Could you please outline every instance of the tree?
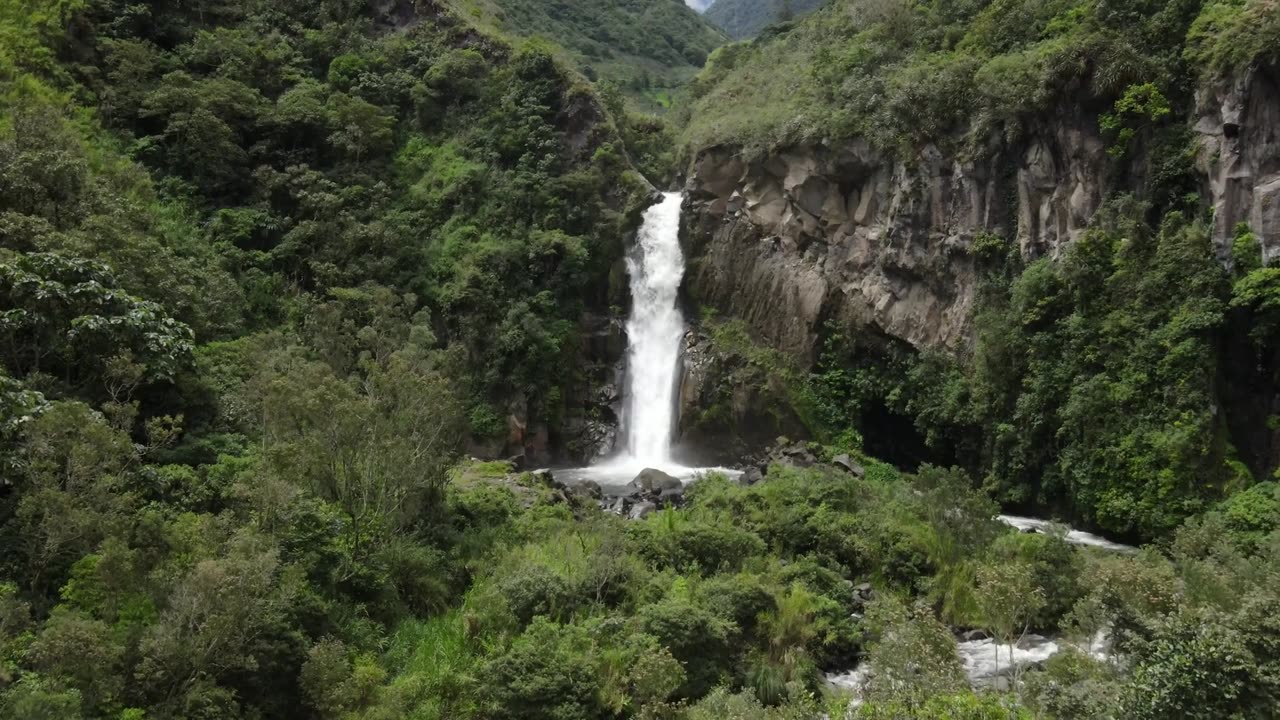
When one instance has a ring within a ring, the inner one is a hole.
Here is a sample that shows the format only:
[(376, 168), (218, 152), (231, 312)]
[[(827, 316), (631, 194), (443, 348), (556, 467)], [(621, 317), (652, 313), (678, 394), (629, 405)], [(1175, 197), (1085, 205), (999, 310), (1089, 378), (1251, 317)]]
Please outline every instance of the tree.
[(124, 682), (122, 674), (125, 649), (114, 634), (111, 627), (104, 622), (90, 618), (80, 611), (59, 606), (46, 622), (27, 651), (26, 662), (34, 669), (46, 677), (59, 678), (78, 692), (85, 716), (98, 716), (112, 713), (117, 708)]
[(871, 671), (863, 689), (863, 697), (870, 704), (884, 703), (900, 707), (907, 713), (915, 713), (935, 696), (961, 692), (968, 687), (952, 634), (927, 610), (918, 608), (913, 613), (896, 598), (878, 598), (868, 608), (866, 618), (877, 638), (871, 648), (866, 661)]
[(149, 379), (169, 378), (190, 361), (194, 337), (189, 327), (169, 316), (159, 304), (134, 297), (118, 288), (109, 267), (90, 260), (51, 253), (24, 253), (0, 262), (0, 308), (0, 333), (7, 338), (6, 365), (19, 375), (49, 371), (72, 385), (98, 379), (107, 360), (128, 352), (144, 364)]
[(985, 623), (995, 639), (993, 645), (998, 675), (1000, 649), (1002, 644), (1010, 650), (1010, 669), (1013, 687), (1017, 685), (1019, 669), (1013, 662), (1013, 650), (1022, 640), (1034, 619), (1045, 604), (1044, 591), (1035, 584), (1033, 567), (1023, 562), (999, 562), (980, 567), (977, 574), (978, 581), (977, 600)]
[(16, 504), (11, 517), (0, 516), (0, 532), (14, 552), (6, 553), (3, 562), (16, 576), (23, 578), (28, 590), (41, 599), (52, 589), (61, 586), (73, 563), (95, 548), (100, 541), (120, 529), (135, 501), (127, 489), (127, 479), (139, 461), (137, 450), (127, 435), (111, 427), (105, 418), (82, 403), (62, 401), (51, 404), (48, 409), (26, 425), (22, 473), (15, 482)]
[(1258, 697), (1254, 695), (1262, 686), (1257, 659), (1248, 651), (1246, 639), (1220, 617), (1212, 613), (1179, 613), (1160, 622), (1150, 646), (1136, 667), (1122, 697), (1122, 716), (1137, 720), (1157, 720), (1170, 717), (1204, 720), (1228, 717), (1269, 718), (1275, 709), (1275, 697)]
[(498, 720), (588, 720), (602, 715), (604, 711), (600, 698), (592, 642), (582, 627), (574, 625), (559, 625), (544, 618), (537, 618), (506, 650), (495, 655), (486, 666), (483, 675), (493, 681), (486, 684), (490, 716)]
[(350, 156), (358, 166), (364, 156), (374, 154), (388, 148), (391, 140), (394, 118), (378, 107), (362, 99), (339, 92), (331, 94), (326, 105), (328, 116), (327, 122), (330, 129), (329, 142)]
[(244, 175), (250, 159), (244, 147), (246, 135), (264, 107), (263, 99), (257, 90), (230, 78), (196, 78), (184, 70), (179, 70), (164, 75), (156, 88), (146, 96), (140, 114), (141, 118), (155, 121), (163, 129), (155, 138), (164, 152), (163, 161), (172, 171), (186, 176), (211, 195), (232, 195), (242, 191)]
[(424, 349), (435, 340), (421, 315), (408, 316), (412, 306), (375, 289), (334, 293), (339, 299), (313, 309), (311, 336), (330, 363), (312, 361), (296, 350), (279, 351), (251, 383), (260, 400), (265, 459), (275, 476), (300, 483), (320, 498), (336, 504), (348, 518), (345, 530), (356, 560), (363, 559), (396, 534), (439, 509), (448, 468), (459, 446), (465, 421), (458, 393), (444, 372), (448, 356)]
[(720, 682), (731, 668), (731, 646), (738, 628), (685, 598), (671, 597), (642, 607), (637, 615), (638, 625), (641, 631), (656, 638), (684, 666), (687, 676), (685, 682), (676, 693), (680, 697), (700, 697)]
[[(228, 692), (219, 683), (229, 684), (275, 662), (275, 655), (301, 653), (300, 640), (291, 624), (291, 615), (304, 582), (298, 569), (281, 564), (279, 551), (270, 540), (245, 529), (233, 537), (219, 557), (199, 560), (180, 578), (169, 597), (167, 607), (142, 638), (140, 649), (142, 657), (137, 674), (152, 703), (169, 708), (215, 705), (226, 706)], [(261, 690), (275, 685), (271, 678), (260, 676)]]

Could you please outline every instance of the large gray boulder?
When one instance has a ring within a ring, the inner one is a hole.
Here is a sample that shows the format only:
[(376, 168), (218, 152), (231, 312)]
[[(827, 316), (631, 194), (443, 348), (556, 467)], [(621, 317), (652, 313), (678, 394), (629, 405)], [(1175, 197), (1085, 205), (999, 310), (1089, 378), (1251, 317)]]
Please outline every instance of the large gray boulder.
[(660, 470), (652, 468), (644, 468), (631, 483), (633, 485), (648, 493), (657, 495), (666, 490), (683, 487), (683, 483), (678, 479)]

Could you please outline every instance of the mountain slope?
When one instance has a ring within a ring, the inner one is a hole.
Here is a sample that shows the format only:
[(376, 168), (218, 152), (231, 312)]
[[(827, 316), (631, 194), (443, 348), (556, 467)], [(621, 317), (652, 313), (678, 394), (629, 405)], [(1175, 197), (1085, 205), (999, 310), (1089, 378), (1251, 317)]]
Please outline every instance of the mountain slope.
[(523, 37), (542, 36), (563, 47), (589, 78), (615, 82), (647, 109), (666, 102), (666, 96), (693, 76), (704, 63), (708, 55), (726, 40), (724, 34), (679, 0), (483, 0), (473, 3), (458, 3), (475, 21), (493, 25), (507, 33)]
[[(1267, 418), (1278, 392), (1277, 340), (1268, 304), (1278, 293), (1274, 264), (1280, 249), (1280, 151), (1273, 131), (1280, 119), (1280, 17), (1270, 0), (1205, 5), (1128, 2), (1080, 7), (1051, 3), (939, 4), (928, 17), (893, 5), (843, 0), (768, 38), (724, 47), (690, 88), (696, 101), (686, 130), (690, 293), (724, 317), (743, 319), (766, 344), (832, 378), (828, 405), (839, 420), (818, 435), (855, 421), (878, 454), (906, 464), (930, 459), (967, 465), (1006, 503), (1051, 509), (1112, 532), (1156, 537), (1217, 498), (1274, 472), (1280, 436)], [(941, 457), (912, 450), (915, 435)], [(1161, 287), (1181, 288), (1173, 301)]]
[(827, 0), (717, 0), (705, 11), (705, 16), (708, 20), (724, 30), (731, 38), (740, 39), (752, 37), (769, 25), (782, 20), (788, 20), (811, 12), (824, 4)]

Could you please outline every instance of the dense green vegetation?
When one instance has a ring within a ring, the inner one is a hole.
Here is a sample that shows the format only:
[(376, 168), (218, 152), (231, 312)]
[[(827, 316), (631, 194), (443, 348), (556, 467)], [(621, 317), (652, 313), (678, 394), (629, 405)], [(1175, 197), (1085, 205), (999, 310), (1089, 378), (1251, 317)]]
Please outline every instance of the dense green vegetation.
[[(1118, 199), (1062, 260), (1025, 263), (1002, 238), (985, 237), (972, 249), (985, 272), (974, 358), (860, 357), (861, 339), (831, 334), (811, 374), (751, 340), (740, 321), (708, 322), (712, 340), (734, 358), (731, 373), (815, 435), (813, 467), (775, 466), (753, 487), (713, 474), (688, 487), (687, 504), (628, 522), (546, 478), (463, 455), (499, 456), (522, 423), (556, 433), (576, 400), (584, 312), (617, 313), (622, 239), (651, 192), (641, 176), (671, 173), (673, 145), (664, 125), (627, 112), (622, 87), (594, 88), (542, 42), (511, 43), (501, 29), (550, 35), (604, 77), (638, 68), (674, 81), (719, 40), (674, 3), (486, 4), (459, 8), (437, 2), (20, 0), (0, 9), (0, 720), (305, 718), (767, 720), (845, 718), (1272, 718), (1280, 696), (1280, 489), (1240, 462), (1218, 402), (1226, 327), (1244, 328), (1260, 368), (1280, 344), (1280, 272), (1262, 264), (1257, 237), (1240, 227), (1230, 271), (1215, 261), (1178, 164), (1152, 180), (1149, 207)], [(967, 83), (1000, 71), (998, 86), (1035, 104), (1078, 69), (1069, 58), (1095, 57), (1117, 158), (1153, 136), (1174, 140), (1193, 80), (1275, 52), (1276, 24), (1266, 1), (1207, 4), (836, 4), (786, 33), (718, 51), (698, 82), (689, 138), (765, 145), (815, 134), (869, 133), (886, 148), (932, 135), (970, 115), (1013, 133), (1018, 115)], [(974, 627), (1007, 641), (1038, 630), (1081, 645), (1108, 633), (1108, 658), (1072, 648), (996, 690), (975, 692), (965, 680), (952, 630)], [(1049, 507), (1110, 530), (1156, 541), (1138, 554), (1113, 554), (1070, 546), (1059, 533), (1020, 534), (993, 521), (999, 502)], [(870, 405), (912, 417), (935, 449), (969, 467), (898, 470), (859, 451)], [(822, 675), (865, 661), (874, 669), (858, 706), (827, 690)], [(755, 119), (728, 105), (746, 89), (770, 102)], [(705, 409), (713, 430), (734, 398)], [(859, 474), (833, 466), (840, 453), (853, 454)], [(779, 78), (746, 81), (769, 62)]]
[(457, 2), (458, 7), (479, 23), (493, 25), (507, 32), (523, 36), (540, 36), (559, 44), (588, 78), (616, 85), (644, 111), (662, 110), (669, 106), (673, 94), (701, 68), (709, 54), (726, 40), (720, 32), (680, 0), (581, 0), (549, 2), (545, 0), (468, 0)]
[[(448, 345), (469, 369), (459, 380), (460, 399), (478, 421), (501, 414), (511, 397), (523, 397), (535, 419), (559, 414), (572, 368), (556, 358), (575, 351), (578, 319), (586, 303), (607, 308), (608, 274), (645, 187), (625, 162), (614, 127), (590, 89), (567, 76), (539, 46), (513, 49), (443, 15), (397, 32), (360, 13), (325, 7), (294, 13), (221, 3), (211, 8), (157, 5), (141, 15), (104, 3), (52, 5), (48, 22), (77, 29), (66, 39), (37, 25), (6, 30), (29, 40), (47, 34), (73, 62), (51, 63), (46, 52), (15, 55), (6, 68), (3, 136), (5, 245), (9, 252), (58, 254), (53, 264), (18, 259), (14, 270), (51, 282), (93, 282), (160, 304), (141, 319), (116, 306), (100, 328), (69, 336), (84, 348), (39, 341), (39, 332), (61, 337), (91, 298), (76, 294), (49, 317), (10, 316), (9, 330), (36, 347), (39, 357), (14, 358), (8, 370), (50, 396), (103, 396), (105, 382), (81, 361), (129, 353), (153, 375), (157, 370), (137, 342), (106, 334), (141, 334), (166, 312), (204, 343), (289, 326), (316, 344), (333, 332), (352, 332), (392, 311), (411, 317), (425, 349)], [(185, 412), (189, 423), (224, 423), (190, 376), (179, 383), (185, 396), (146, 410)], [(52, 298), (8, 274), (16, 313), (52, 312)], [(364, 359), (352, 345), (325, 350), (337, 377), (346, 378)], [(406, 340), (373, 350), (381, 361)], [(476, 435), (504, 431), (476, 421)], [(105, 262), (110, 271), (71, 264)]]
[(1280, 23), (1270, 0), (1199, 2), (1016, 0), (992, 2), (914, 2), (910, 0), (835, 0), (787, 31), (751, 42), (731, 44), (718, 50), (692, 85), (683, 141), (692, 149), (728, 142), (754, 152), (789, 143), (860, 136), (891, 152), (923, 142), (983, 147), (993, 134), (1014, 138), (1060, 103), (1106, 106), (1122, 98), (1131, 87), (1151, 84), (1179, 109), (1176, 118), (1186, 118), (1196, 81), (1274, 55), (1280, 43)]
[[(968, 250), (982, 277), (973, 357), (916, 357), (909, 349), (828, 333), (827, 349), (806, 385), (837, 422), (809, 423), (811, 434), (829, 439), (841, 422), (883, 423), (867, 414), (880, 408), (911, 419), (932, 448), (927, 455), (961, 461), (1005, 506), (1052, 509), (1079, 522), (1133, 538), (1158, 538), (1216, 501), (1265, 477), (1274, 464), (1239, 446), (1253, 430), (1240, 427), (1227, 398), (1243, 367), (1274, 384), (1268, 304), (1273, 282), (1246, 227), (1237, 243), (1236, 278), (1224, 271), (1208, 240), (1191, 133), (1195, 89), (1255, 62), (1273, 62), (1280, 37), (1276, 11), (1269, 2), (1069, 3), (1036, 0), (984, 3), (890, 2), (837, 2), (771, 36), (719, 49), (691, 88), (692, 110), (684, 134), (685, 151), (727, 142), (750, 155), (788, 144), (863, 137), (888, 156), (907, 156), (926, 142), (965, 157), (1017, 144), (1067, 106), (1095, 124), (1109, 145), (1114, 186), (1143, 198), (1117, 197), (1094, 220), (1095, 228), (1058, 259), (1024, 260), (1005, 238), (981, 234)], [(1231, 340), (1251, 333), (1253, 344)]]
[(649, 190), (626, 160), (617, 127), (593, 90), (536, 45), (513, 47), (432, 6), (394, 5), (373, 12), (360, 3), (181, 2), (132, 5), (105, 0), (6, 3), (0, 14), (0, 362), (0, 539), (3, 543), (0, 682), (4, 717), (240, 717), (306, 716), (298, 682), (311, 647), (344, 626), (366, 634), (365, 652), (398, 619), (440, 609), (430, 590), (458, 582), (437, 572), (443, 551), (427, 537), (440, 532), (449, 467), (466, 445), (506, 439), (508, 412), (553, 428), (569, 402), (582, 312), (609, 307), (610, 270)]
[[(1023, 268), (1010, 283), (989, 277), (988, 294), (976, 318), (978, 340), (973, 360), (962, 366), (936, 357), (917, 362), (905, 375), (900, 402), (937, 444), (957, 446), (985, 473), (986, 486), (1004, 503), (1055, 507), (1086, 523), (1129, 536), (1158, 537), (1221, 498), (1254, 482), (1252, 471), (1235, 457), (1225, 416), (1217, 408), (1224, 359), (1223, 340), (1232, 293), (1230, 279), (1213, 254), (1206, 227), (1170, 213), (1157, 231), (1145, 227), (1139, 209), (1118, 204), (1058, 262), (1041, 259)], [(992, 267), (993, 276), (1008, 271)]]
[(778, 22), (786, 22), (814, 10), (822, 5), (826, 0), (716, 0), (706, 11), (705, 18), (724, 30), (731, 37), (739, 40), (755, 36), (768, 26)]

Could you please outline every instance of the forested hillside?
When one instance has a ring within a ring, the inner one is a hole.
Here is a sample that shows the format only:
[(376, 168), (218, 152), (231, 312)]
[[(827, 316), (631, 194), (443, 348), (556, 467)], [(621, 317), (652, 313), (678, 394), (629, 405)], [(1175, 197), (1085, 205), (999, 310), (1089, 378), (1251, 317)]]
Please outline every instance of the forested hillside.
[[(1280, 270), (1280, 14), (1274, 0), (835, 0), (752, 41), (729, 43), (677, 0), (154, 0), (15, 0), (0, 4), (0, 720), (1028, 720), (1270, 720), (1280, 705)], [(674, 177), (684, 182), (683, 211), (667, 237), (681, 273), (670, 280), (676, 368), (670, 400), (680, 438), (731, 466), (682, 481), (649, 468), (620, 488), (563, 479), (620, 443), (618, 411), (642, 215)], [(1015, 511), (1071, 521), (1126, 545), (998, 515)], [(637, 98), (662, 103), (677, 104), (663, 119), (637, 114)]]
[(680, 0), (583, 0), (550, 2), (546, 0), (482, 0), (457, 4), (477, 22), (490, 24), (515, 35), (544, 37), (566, 48), (575, 63), (589, 78), (617, 85), (643, 110), (661, 110), (670, 104), (672, 94), (701, 68), (710, 52), (724, 42), (724, 36)]
[(705, 16), (709, 21), (721, 28), (731, 37), (735, 39), (751, 38), (773, 23), (789, 21), (814, 10), (824, 4), (825, 0), (716, 0), (706, 11)]

